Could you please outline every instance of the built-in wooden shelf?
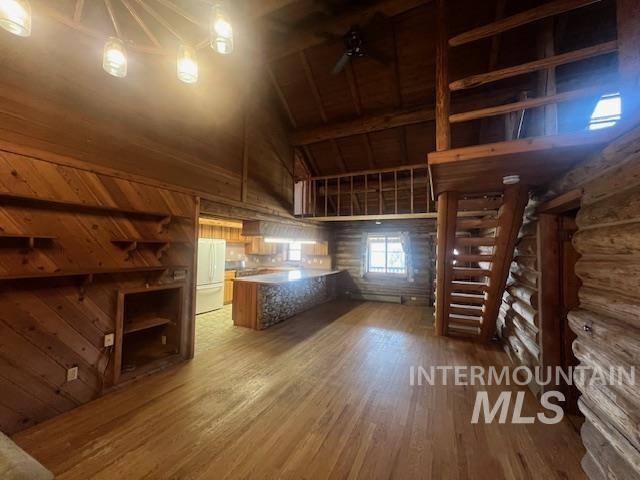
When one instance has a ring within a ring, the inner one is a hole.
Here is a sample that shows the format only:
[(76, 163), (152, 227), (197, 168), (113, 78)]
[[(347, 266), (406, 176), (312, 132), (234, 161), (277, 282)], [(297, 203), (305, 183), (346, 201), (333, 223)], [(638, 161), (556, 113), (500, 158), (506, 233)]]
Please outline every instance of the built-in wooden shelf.
[(112, 206), (79, 203), (56, 199), (4, 192), (0, 192), (0, 199), (32, 204), (40, 204), (54, 208), (69, 209), (109, 213), (108, 212), (162, 219), (191, 219), (191, 217), (182, 215), (176, 215), (169, 212), (145, 211), (135, 209)]
[(171, 319), (161, 316), (150, 315), (134, 319), (130, 319), (124, 326), (123, 330), (124, 334), (127, 334), (144, 330), (168, 324), (172, 322)]
[(114, 244), (124, 248), (126, 252), (130, 254), (141, 247), (145, 247), (155, 248), (157, 258), (161, 258), (170, 247), (172, 244), (187, 243), (186, 241), (177, 241), (166, 239), (149, 239), (127, 238), (121, 238), (117, 239), (113, 239), (110, 241)]
[(0, 280), (15, 280), (28, 279), (49, 278), (62, 277), (89, 276), (107, 274), (133, 273), (158, 272), (174, 269), (173, 270), (187, 269), (187, 266), (148, 266), (146, 267), (103, 268), (99, 269), (67, 270), (63, 270), (52, 272), (38, 272), (11, 274), (0, 274)]
[(0, 231), (0, 239), (26, 241), (30, 249), (31, 248), (35, 248), (36, 241), (42, 241), (49, 242), (55, 240), (57, 237), (50, 235), (30, 234), (12, 233), (8, 232)]

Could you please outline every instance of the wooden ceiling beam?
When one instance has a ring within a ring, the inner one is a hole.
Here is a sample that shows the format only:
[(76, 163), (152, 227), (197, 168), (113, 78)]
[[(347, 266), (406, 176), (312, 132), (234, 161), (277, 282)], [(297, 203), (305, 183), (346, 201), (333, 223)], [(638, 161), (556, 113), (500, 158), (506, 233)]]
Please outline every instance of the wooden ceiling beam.
[(301, 1), (302, 0), (251, 0), (247, 6), (247, 11), (250, 16), (254, 18), (263, 17), (292, 5)]
[(141, 7), (146, 10), (149, 15), (151, 16), (159, 23), (176, 37), (180, 41), (184, 43), (184, 37), (172, 27), (172, 25), (153, 8), (142, 0), (136, 0)]
[(462, 45), (499, 34), (526, 24), (547, 18), (583, 7), (600, 1), (602, 0), (557, 0), (503, 19), (498, 20), (490, 24), (474, 29), (451, 38), (448, 44), (453, 47)]
[(267, 61), (273, 61), (323, 43), (327, 42), (326, 32), (337, 35), (344, 35), (353, 25), (362, 24), (378, 12), (391, 17), (401, 14), (427, 3), (432, 0), (379, 0), (368, 7), (353, 7), (339, 15), (319, 22), (302, 30), (294, 30), (280, 43), (274, 46), (271, 51), (267, 53)]
[(204, 21), (203, 20), (192, 15), (188, 12), (171, 1), (169, 0), (155, 0), (164, 6), (191, 23), (195, 25), (208, 30), (209, 26), (208, 23), (208, 19)]
[(119, 24), (116, 18), (114, 10), (110, 0), (104, 0), (104, 3), (107, 9), (110, 18), (114, 28), (116, 35), (121, 39), (123, 38), (122, 35)]
[(435, 117), (433, 106), (421, 107), (387, 111), (383, 113), (369, 115), (349, 121), (335, 123), (309, 129), (302, 130), (295, 132), (290, 136), (290, 140), (293, 145), (305, 145), (360, 134), (365, 134), (397, 127), (433, 121)]

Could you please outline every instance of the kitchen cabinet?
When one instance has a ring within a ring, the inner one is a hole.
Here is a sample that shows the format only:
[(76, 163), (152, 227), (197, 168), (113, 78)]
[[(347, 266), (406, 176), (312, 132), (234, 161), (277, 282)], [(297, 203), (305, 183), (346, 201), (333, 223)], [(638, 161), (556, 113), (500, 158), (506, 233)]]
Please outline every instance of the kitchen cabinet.
[(302, 255), (307, 257), (318, 256), (329, 256), (328, 247), (328, 242), (318, 242), (314, 244), (302, 244)]
[(232, 303), (233, 299), (234, 278), (236, 278), (236, 271), (226, 271), (224, 279), (224, 304), (226, 305)]
[(277, 245), (275, 244), (266, 243), (263, 237), (248, 237), (249, 241), (246, 246), (245, 253), (249, 255), (273, 255), (277, 254)]

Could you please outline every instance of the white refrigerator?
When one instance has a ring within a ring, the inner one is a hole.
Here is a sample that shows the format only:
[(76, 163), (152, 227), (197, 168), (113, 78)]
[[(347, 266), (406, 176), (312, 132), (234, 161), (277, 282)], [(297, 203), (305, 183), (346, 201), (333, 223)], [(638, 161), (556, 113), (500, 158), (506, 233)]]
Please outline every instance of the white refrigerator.
[(225, 240), (209, 239), (199, 239), (198, 250), (197, 280), (196, 303), (196, 314), (200, 314), (222, 308), (224, 303), (225, 250), (226, 244)]

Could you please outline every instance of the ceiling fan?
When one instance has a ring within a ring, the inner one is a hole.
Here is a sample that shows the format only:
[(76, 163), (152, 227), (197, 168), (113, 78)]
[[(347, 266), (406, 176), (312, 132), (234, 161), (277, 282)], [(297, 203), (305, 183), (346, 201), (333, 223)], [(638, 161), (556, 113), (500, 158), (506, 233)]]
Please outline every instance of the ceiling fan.
[(381, 13), (377, 13), (367, 22), (363, 25), (353, 25), (345, 35), (341, 36), (327, 33), (325, 36), (333, 40), (339, 40), (343, 42), (345, 47), (345, 51), (337, 61), (333, 69), (332, 73), (336, 75), (340, 74), (345, 68), (350, 61), (358, 58), (367, 57), (377, 61), (384, 65), (388, 65), (390, 61), (387, 55), (377, 50), (374, 45), (374, 41), (387, 31), (390, 27), (389, 18)]

